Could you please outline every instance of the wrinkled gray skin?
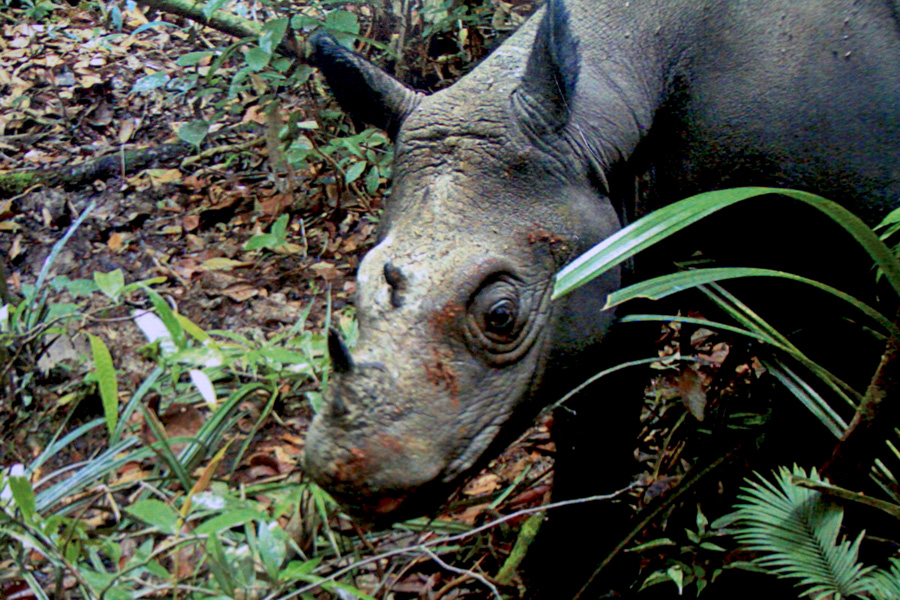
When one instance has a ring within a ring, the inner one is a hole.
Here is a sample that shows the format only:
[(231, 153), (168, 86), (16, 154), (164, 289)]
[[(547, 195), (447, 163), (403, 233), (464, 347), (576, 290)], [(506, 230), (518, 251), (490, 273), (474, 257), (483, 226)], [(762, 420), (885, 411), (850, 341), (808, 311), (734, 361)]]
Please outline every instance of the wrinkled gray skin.
[(599, 310), (606, 295), (620, 284), (617, 271), (550, 305), (549, 299), (556, 270), (648, 209), (635, 206), (635, 178), (652, 172), (654, 185), (641, 196), (657, 202), (673, 201), (699, 191), (739, 185), (769, 185), (807, 189), (837, 200), (872, 221), (900, 197), (900, 41), (894, 3), (841, 1), (553, 0), (470, 74), (451, 87), (427, 97), (411, 91), (321, 34), (313, 39), (313, 54), (340, 103), (358, 119), (387, 129), (396, 140), (395, 177), (378, 245), (364, 258), (358, 277), (359, 341), (352, 358), (332, 339), (335, 368), (327, 405), (310, 427), (305, 458), (306, 471), (350, 508), (372, 519), (398, 518), (426, 510), (525, 427), (539, 409), (574, 385), (564, 369), (572, 364), (587, 368), (614, 315)]

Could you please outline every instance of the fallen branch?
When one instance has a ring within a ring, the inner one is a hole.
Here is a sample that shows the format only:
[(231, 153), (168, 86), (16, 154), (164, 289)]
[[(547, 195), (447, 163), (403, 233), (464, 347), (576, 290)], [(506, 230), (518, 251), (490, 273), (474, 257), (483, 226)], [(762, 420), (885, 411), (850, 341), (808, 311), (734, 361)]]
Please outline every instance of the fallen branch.
[(159, 145), (158, 146), (125, 150), (108, 154), (92, 160), (66, 167), (0, 173), (0, 198), (9, 197), (19, 194), (36, 185), (59, 186), (72, 189), (89, 184), (98, 179), (106, 179), (113, 174), (125, 175), (145, 168), (149, 165), (163, 163), (189, 151), (191, 146), (182, 142)]
[[(143, 4), (161, 11), (183, 17), (202, 25), (241, 39), (258, 38), (262, 31), (262, 24), (238, 16), (218, 8), (208, 19), (202, 12), (203, 3), (198, 3), (194, 0), (141, 0)], [(286, 37), (277, 48), (282, 54), (295, 58), (304, 59), (302, 48)]]

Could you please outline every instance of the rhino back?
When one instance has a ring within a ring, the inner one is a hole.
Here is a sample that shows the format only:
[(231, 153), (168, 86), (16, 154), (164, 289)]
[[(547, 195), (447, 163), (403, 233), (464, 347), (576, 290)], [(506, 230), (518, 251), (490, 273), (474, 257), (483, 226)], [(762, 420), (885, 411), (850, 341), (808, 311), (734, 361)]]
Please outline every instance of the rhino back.
[(698, 2), (568, 2), (572, 27), (579, 43), (581, 69), (571, 127), (586, 143), (586, 151), (605, 160), (607, 169), (619, 162), (629, 163), (629, 175), (654, 168), (657, 178), (651, 207), (711, 188), (753, 184), (803, 188), (833, 197), (871, 221), (884, 214), (900, 194), (900, 153), (896, 152), (900, 131), (900, 34), (894, 2), (794, 2), (778, 0), (751, 3), (718, 1)]

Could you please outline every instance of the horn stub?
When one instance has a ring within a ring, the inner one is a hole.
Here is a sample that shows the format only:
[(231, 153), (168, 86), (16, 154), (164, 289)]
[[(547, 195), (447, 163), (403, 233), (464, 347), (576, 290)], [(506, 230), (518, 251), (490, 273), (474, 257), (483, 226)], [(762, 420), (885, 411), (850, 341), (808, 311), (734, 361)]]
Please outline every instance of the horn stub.
[(328, 341), (327, 345), (333, 371), (341, 374), (348, 373), (353, 370), (354, 364), (351, 355), (340, 335), (336, 329), (331, 326), (328, 333)]

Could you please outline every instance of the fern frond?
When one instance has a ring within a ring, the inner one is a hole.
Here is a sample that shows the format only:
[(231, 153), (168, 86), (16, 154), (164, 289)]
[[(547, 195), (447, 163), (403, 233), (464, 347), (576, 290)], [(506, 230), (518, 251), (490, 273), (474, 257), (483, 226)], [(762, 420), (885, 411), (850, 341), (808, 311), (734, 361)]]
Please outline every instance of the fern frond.
[(895, 600), (900, 597), (900, 558), (891, 558), (891, 565), (889, 570), (879, 570), (871, 573), (867, 579), (868, 588), (872, 591), (872, 596), (877, 600)]
[[(870, 591), (873, 579), (867, 577), (874, 569), (860, 564), (857, 559), (862, 533), (853, 541), (845, 540), (838, 541), (843, 515), (842, 507), (821, 496), (819, 492), (793, 485), (790, 471), (781, 467), (774, 484), (761, 477), (759, 482), (749, 481), (739, 499), (744, 503), (737, 505), (738, 529), (735, 537), (750, 550), (763, 553), (757, 564), (780, 577), (797, 579), (797, 585), (806, 588), (801, 595), (816, 599), (831, 596), (838, 598), (858, 596)], [(807, 477), (803, 469), (795, 466), (793, 474), (800, 477)], [(822, 481), (814, 469), (808, 477), (815, 481)]]

